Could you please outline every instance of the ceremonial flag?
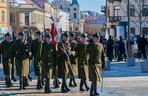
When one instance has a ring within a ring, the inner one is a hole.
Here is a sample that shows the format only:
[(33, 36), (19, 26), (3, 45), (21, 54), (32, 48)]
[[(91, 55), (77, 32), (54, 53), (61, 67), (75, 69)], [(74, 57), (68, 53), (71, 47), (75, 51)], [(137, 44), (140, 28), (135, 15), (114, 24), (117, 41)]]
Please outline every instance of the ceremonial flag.
[(33, 4), (34, 3), (39, 7), (43, 9), (45, 8), (44, 2), (46, 1), (43, 0), (32, 0)]

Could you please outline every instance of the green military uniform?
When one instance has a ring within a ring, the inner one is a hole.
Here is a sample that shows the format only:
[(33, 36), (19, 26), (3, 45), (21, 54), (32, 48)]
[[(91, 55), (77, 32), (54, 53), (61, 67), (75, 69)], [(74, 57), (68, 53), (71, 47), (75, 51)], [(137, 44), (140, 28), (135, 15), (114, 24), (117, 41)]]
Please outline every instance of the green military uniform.
[(5, 80), (6, 78), (6, 85), (7, 87), (11, 87), (12, 83), (11, 82), (11, 78), (10, 80), (11, 76), (12, 65), (11, 62), (11, 57), (8, 52), (9, 51), (12, 44), (12, 42), (6, 41), (7, 40), (3, 41), (0, 45), (0, 53), (2, 53), (2, 57), (3, 65), (4, 75), (6, 76)]
[[(41, 71), (42, 67), (41, 53), (42, 51), (42, 40), (39, 39), (41, 38), (36, 38), (38, 39), (34, 39), (32, 42), (31, 47), (32, 56), (34, 57), (34, 67), (35, 77), (36, 75), (38, 79), (37, 82), (37, 89), (41, 89), (42, 87), (42, 80), (43, 82), (42, 77), (42, 69)], [(41, 35), (41, 33), (40, 32), (36, 32), (36, 35)]]
[(97, 93), (97, 81), (100, 81), (101, 83), (101, 73), (103, 68), (105, 68), (105, 57), (103, 45), (100, 43), (99, 42), (99, 34), (97, 33), (93, 35), (93, 42), (89, 43), (87, 47), (87, 50), (89, 58), (88, 60), (89, 68), (88, 67), (89, 71), (89, 79), (92, 83), (91, 85), (90, 96), (99, 95), (99, 93)]
[[(49, 83), (50, 79), (51, 75), (50, 77), (51, 74), (50, 73), (51, 69), (53, 69), (55, 62), (55, 52), (56, 54), (55, 46), (51, 43), (49, 43), (45, 41), (43, 44), (42, 49), (43, 49), (42, 52), (42, 74), (43, 78), (47, 79), (46, 80), (45, 85), (45, 93), (50, 93), (51, 91), (49, 86), (51, 84)], [(50, 38), (50, 35), (48, 35), (47, 32), (45, 38)]]

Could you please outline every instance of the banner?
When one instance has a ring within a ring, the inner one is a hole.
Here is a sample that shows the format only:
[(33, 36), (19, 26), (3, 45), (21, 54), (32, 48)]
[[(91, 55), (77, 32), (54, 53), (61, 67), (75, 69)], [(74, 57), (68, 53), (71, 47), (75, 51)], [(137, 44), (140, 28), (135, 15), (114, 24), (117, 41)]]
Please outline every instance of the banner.
[(32, 0), (32, 2), (33, 2), (39, 7), (43, 9), (45, 8), (44, 1), (45, 0)]

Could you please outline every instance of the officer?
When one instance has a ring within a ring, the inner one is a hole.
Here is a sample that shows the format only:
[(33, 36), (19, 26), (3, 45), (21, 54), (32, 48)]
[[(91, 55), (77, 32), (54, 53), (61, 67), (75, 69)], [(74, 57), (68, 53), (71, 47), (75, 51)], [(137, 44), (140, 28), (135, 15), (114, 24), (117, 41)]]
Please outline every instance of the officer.
[(86, 82), (87, 77), (86, 76), (86, 68), (85, 68), (87, 64), (87, 55), (86, 51), (87, 45), (87, 34), (85, 33), (84, 32), (81, 36), (80, 43), (78, 43), (76, 49), (76, 54), (78, 55), (76, 55), (78, 59), (78, 76), (81, 81), (80, 82), (80, 89), (78, 90), (82, 91), (86, 91), (85, 90), (83, 87), (84, 84), (87, 92), (89, 89), (89, 88)]
[[(75, 49), (77, 44), (75, 40), (75, 33), (70, 33), (70, 45), (71, 49), (70, 60), (72, 67), (73, 72), (74, 71), (76, 66), (76, 62)], [(69, 86), (72, 87), (76, 87), (77, 86), (74, 75), (69, 73), (70, 77), (70, 79)]]
[(5, 40), (1, 42), (0, 47), (0, 53), (2, 53), (2, 60), (4, 72), (5, 78), (5, 82), (7, 87), (12, 87), (11, 78), (11, 74), (12, 66), (10, 58), (11, 60), (11, 55), (7, 52), (9, 51), (12, 44), (10, 40), (11, 40), (11, 35), (8, 33), (6, 33), (5, 36), (4, 40), (5, 38)]
[(31, 47), (32, 56), (34, 57), (34, 68), (35, 76), (37, 76), (37, 89), (41, 89), (42, 87), (42, 73), (41, 75), (42, 71), (41, 69), (42, 65), (41, 56), (42, 48), (42, 44), (41, 31), (40, 33), (39, 31), (35, 33), (35, 38), (32, 42)]
[(100, 94), (98, 93), (97, 92), (97, 81), (100, 81), (101, 83), (101, 72), (104, 67), (105, 69), (105, 57), (103, 45), (100, 43), (99, 44), (100, 37), (98, 33), (95, 33), (93, 36), (93, 42), (89, 43), (87, 47), (88, 57), (89, 57), (88, 59), (89, 69), (88, 67), (89, 71), (89, 80), (91, 81), (91, 85), (90, 96), (96, 96)]
[(42, 47), (43, 47), (42, 50), (43, 48), (42, 53), (42, 70), (43, 74), (42, 72), (43, 78), (45, 78), (45, 93), (51, 93), (52, 92), (50, 88), (50, 82), (49, 84), (50, 78), (51, 76), (50, 77), (51, 73), (50, 75), (50, 70), (52, 69), (54, 64), (55, 64), (55, 54), (56, 52), (54, 44), (51, 42), (51, 35), (49, 33), (45, 33), (45, 40)]
[(19, 36), (18, 40), (12, 45), (10, 53), (11, 52), (15, 52), (16, 60), (16, 72), (19, 77), (20, 83), (20, 90), (25, 89), (26, 85), (26, 77), (28, 76), (29, 72), (29, 45), (27, 41), (27, 35), (24, 33), (22, 32), (18, 34)]
[(58, 45), (57, 56), (58, 54), (58, 61), (57, 59), (58, 63), (57, 62), (58, 66), (58, 74), (59, 78), (62, 78), (61, 92), (64, 93), (70, 91), (70, 90), (67, 85), (66, 80), (68, 71), (72, 71), (70, 70), (72, 69), (69, 70), (68, 64), (70, 63), (69, 57), (70, 51), (69, 37), (69, 33), (68, 32), (64, 32), (66, 33), (62, 34), (62, 40)]

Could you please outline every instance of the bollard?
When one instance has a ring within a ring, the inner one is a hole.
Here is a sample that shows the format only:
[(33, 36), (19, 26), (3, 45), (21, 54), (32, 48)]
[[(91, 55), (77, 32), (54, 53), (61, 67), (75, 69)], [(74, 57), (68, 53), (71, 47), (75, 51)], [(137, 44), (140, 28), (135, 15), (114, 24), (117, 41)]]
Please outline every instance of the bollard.
[(135, 58), (136, 57), (128, 57), (127, 60), (127, 66), (135, 66), (136, 65)]
[(110, 71), (111, 69), (111, 65), (109, 60), (106, 61), (106, 66), (104, 70), (106, 71)]
[(148, 73), (148, 59), (146, 59), (142, 62), (141, 63), (141, 72), (144, 73)]

